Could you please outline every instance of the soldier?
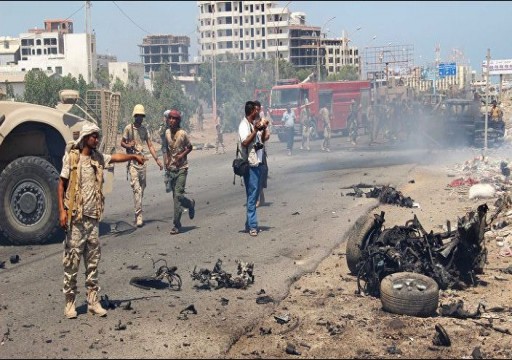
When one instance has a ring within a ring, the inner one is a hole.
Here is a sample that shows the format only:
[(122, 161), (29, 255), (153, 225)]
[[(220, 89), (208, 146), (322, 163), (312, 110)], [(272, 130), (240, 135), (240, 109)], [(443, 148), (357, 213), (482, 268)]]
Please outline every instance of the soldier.
[[(161, 170), (163, 169), (162, 163), (157, 156), (147, 129), (142, 123), (145, 117), (145, 110), (143, 105), (138, 104), (134, 107), (132, 116), (134, 117), (133, 123), (126, 126), (124, 130), (121, 142), (121, 146), (126, 149), (128, 154), (138, 154), (145, 155), (146, 151), (146, 145)], [(146, 186), (146, 164), (140, 165), (130, 161), (127, 169), (130, 176), (130, 183), (133, 191), (135, 212), (135, 224), (139, 227), (143, 226), (142, 207), (142, 202), (144, 190)]]
[(321, 149), (323, 151), (330, 152), (330, 148), (331, 128), (331, 115), (328, 110), (327, 107), (322, 107), (322, 109), (320, 109), (320, 115), (323, 121), (324, 129), (324, 138)]
[[(220, 154), (219, 151), (219, 146), (222, 146), (223, 154), (225, 153), (225, 146), (223, 142), (223, 135), (220, 122), (218, 122), (216, 125), (216, 131), (217, 135), (216, 144), (216, 154)], [(220, 121), (219, 117), (218, 120), (219, 121)]]
[(77, 290), (77, 276), (82, 255), (85, 260), (88, 313), (104, 316), (108, 313), (99, 302), (97, 293), (101, 289), (98, 285), (98, 264), (101, 256), (99, 240), (99, 223), (104, 209), (103, 182), (103, 169), (110, 163), (134, 161), (142, 165), (145, 160), (143, 156), (138, 154), (117, 154), (108, 155), (99, 153), (96, 149), (99, 142), (100, 128), (92, 123), (88, 123), (83, 126), (78, 139), (71, 147), (70, 151), (63, 156), (63, 167), (59, 178), (58, 189), (59, 224), (67, 233), (64, 243), (65, 249), (63, 257), (64, 273), (64, 284), (63, 291), (66, 301), (64, 312), (65, 316), (70, 319), (76, 318), (77, 314), (75, 306)]
[(310, 150), (310, 140), (312, 128), (311, 124), (310, 115), (309, 102), (306, 98), (305, 104), (300, 113), (299, 118), (300, 121), (302, 126), (302, 141), (301, 145), (300, 150), (304, 150), (304, 146), (306, 143), (306, 148), (309, 152)]
[(358, 105), (357, 107), (356, 102), (353, 98), (351, 101), (350, 113), (347, 119), (347, 125), (349, 129), (349, 141), (351, 141), (352, 145), (356, 145), (357, 138), (358, 134)]
[(168, 181), (173, 192), (174, 210), (173, 227), (170, 232), (171, 235), (176, 235), (180, 233), (181, 223), (181, 216), (183, 211), (183, 207), (187, 208), (189, 212), (189, 218), (194, 220), (195, 212), (195, 200), (184, 197), (187, 176), (188, 172), (188, 165), (187, 156), (192, 150), (192, 146), (185, 130), (180, 127), (181, 118), (181, 114), (178, 110), (172, 109), (169, 114), (169, 127), (165, 133), (167, 145), (165, 160), (166, 174), (169, 178)]
[(504, 131), (505, 127), (505, 125), (503, 119), (503, 111), (497, 106), (497, 102), (496, 100), (492, 100), (491, 105), (492, 103), (492, 107), (490, 110), (489, 115), (491, 120), (491, 124), (490, 126), (494, 128), (499, 130)]

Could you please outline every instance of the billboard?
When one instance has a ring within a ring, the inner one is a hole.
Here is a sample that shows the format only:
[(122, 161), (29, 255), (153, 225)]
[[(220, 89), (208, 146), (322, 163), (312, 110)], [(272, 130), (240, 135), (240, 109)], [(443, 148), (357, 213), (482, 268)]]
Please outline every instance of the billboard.
[[(490, 60), (489, 65), (489, 75), (491, 75), (512, 74), (512, 59), (509, 59), (505, 60)], [(487, 73), (487, 61), (483, 61), (482, 64), (482, 69), (483, 73)]]

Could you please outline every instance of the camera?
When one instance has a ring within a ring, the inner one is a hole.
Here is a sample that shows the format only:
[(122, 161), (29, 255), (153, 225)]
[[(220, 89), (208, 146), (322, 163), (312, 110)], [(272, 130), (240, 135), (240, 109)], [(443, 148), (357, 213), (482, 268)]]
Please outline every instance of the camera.
[(256, 142), (254, 145), (254, 149), (257, 151), (262, 149), (264, 148), (264, 144), (260, 142)]

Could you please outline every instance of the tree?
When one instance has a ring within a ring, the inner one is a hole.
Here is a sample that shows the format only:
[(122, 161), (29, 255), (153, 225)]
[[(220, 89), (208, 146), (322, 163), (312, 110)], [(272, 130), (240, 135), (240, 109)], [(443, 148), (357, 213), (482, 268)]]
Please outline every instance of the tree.
[(15, 98), (14, 89), (12, 85), (10, 84), (8, 80), (5, 81), (6, 93), (6, 98), (9, 99), (13, 99)]
[(357, 67), (350, 65), (344, 65), (340, 70), (338, 73), (332, 74), (326, 78), (330, 81), (347, 80), (358, 80), (359, 76), (359, 73)]

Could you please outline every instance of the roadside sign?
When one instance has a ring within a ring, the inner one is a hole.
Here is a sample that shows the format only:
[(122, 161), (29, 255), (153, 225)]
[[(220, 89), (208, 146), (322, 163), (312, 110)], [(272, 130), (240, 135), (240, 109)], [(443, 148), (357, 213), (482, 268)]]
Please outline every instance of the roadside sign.
[(447, 76), (455, 76), (456, 74), (456, 63), (440, 63), (439, 66), (439, 70), (438, 68), (440, 78), (443, 78)]

